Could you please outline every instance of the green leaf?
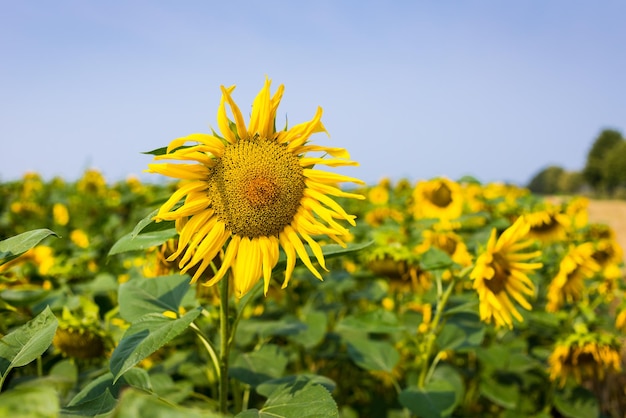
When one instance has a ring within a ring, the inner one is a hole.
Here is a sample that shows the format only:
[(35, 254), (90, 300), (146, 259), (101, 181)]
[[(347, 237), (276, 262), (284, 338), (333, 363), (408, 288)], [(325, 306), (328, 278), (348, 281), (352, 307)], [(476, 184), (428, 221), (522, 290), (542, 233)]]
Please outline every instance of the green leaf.
[(120, 315), (126, 320), (130, 322), (134, 322), (144, 315), (150, 313), (156, 313), (161, 314), (166, 311), (179, 312), (179, 308), (183, 299), (190, 288), (190, 277), (187, 275), (169, 275), (146, 279), (136, 279), (127, 282), (119, 286), (119, 299)]
[(400, 355), (393, 345), (386, 341), (375, 341), (360, 337), (352, 338), (348, 341), (348, 353), (351, 359), (359, 366), (370, 371), (385, 371), (391, 373), (400, 359)]
[(266, 381), (282, 376), (288, 361), (287, 357), (281, 349), (275, 345), (268, 344), (262, 346), (259, 350), (248, 353), (237, 355), (231, 363), (229, 371), (230, 376), (253, 387), (254, 387)]
[(121, 237), (111, 248), (108, 254), (109, 256), (130, 251), (136, 251), (143, 250), (160, 245), (169, 239), (175, 237), (178, 233), (175, 228), (169, 228), (171, 229), (159, 230), (140, 234), (133, 237), (132, 232)]
[(518, 386), (511, 384), (507, 385), (492, 378), (484, 375), (479, 384), (479, 390), (481, 394), (495, 403), (507, 409), (512, 409), (516, 407), (519, 401), (520, 396)]
[(129, 389), (124, 391), (113, 415), (117, 418), (135, 418), (139, 417), (162, 418), (219, 418), (224, 416), (218, 414), (174, 405), (154, 396), (135, 389)]
[(95, 397), (84, 402), (68, 406), (62, 409), (62, 413), (69, 415), (89, 416), (92, 417), (110, 412), (117, 405), (117, 401), (111, 393), (109, 388), (106, 388)]
[(4, 336), (0, 341), (0, 377), (2, 381), (13, 367), (20, 367), (30, 363), (45, 352), (49, 347), (53, 339), (58, 325), (58, 321), (48, 306), (42, 312), (30, 321)]
[[(139, 221), (130, 234), (132, 239), (133, 239), (142, 233), (154, 232), (172, 229), (175, 228), (175, 221), (155, 221), (154, 218), (156, 216), (160, 209), (158, 208), (149, 213), (146, 217)], [(171, 209), (174, 210), (183, 204), (179, 202)]]
[(261, 384), (256, 387), (256, 392), (263, 396), (268, 397), (281, 386), (286, 385), (294, 385), (296, 382), (305, 380), (322, 386), (331, 392), (336, 388), (336, 383), (331, 379), (325, 376), (310, 374), (300, 374), (296, 375), (292, 375), (270, 380)]
[(321, 417), (330, 418), (339, 417), (338, 407), (327, 390), (323, 387), (305, 379), (302, 379), (290, 384), (286, 384), (279, 387), (272, 393), (261, 410), (252, 409), (239, 413), (235, 418), (317, 418)]
[(306, 325), (300, 321), (294, 318), (282, 318), (278, 320), (271, 320), (249, 319), (241, 320), (238, 326), (235, 340), (237, 344), (243, 346), (249, 344), (256, 335), (260, 339), (264, 339), (271, 336), (283, 336), (296, 335), (306, 330)]
[(404, 330), (404, 326), (399, 321), (397, 317), (394, 313), (381, 309), (380, 309), (369, 312), (363, 312), (347, 316), (341, 319), (337, 325), (336, 329), (338, 333), (355, 331), (371, 333), (393, 333)]
[(328, 318), (326, 313), (318, 311), (309, 311), (304, 316), (303, 320), (306, 327), (297, 334), (288, 336), (291, 341), (301, 344), (304, 348), (309, 349), (314, 347), (322, 342), (326, 334)]
[(185, 330), (201, 312), (201, 308), (197, 308), (188, 312), (182, 317), (175, 319), (171, 319), (161, 314), (155, 313), (146, 314), (137, 321), (132, 324), (126, 331), (119, 344), (113, 352), (110, 361), (110, 369), (114, 376), (114, 381), (117, 381), (125, 372), (174, 338)]
[(401, 392), (398, 397), (400, 404), (409, 409), (412, 413), (424, 418), (437, 418), (450, 416), (454, 410), (457, 400), (456, 389), (453, 383), (443, 380), (432, 380), (426, 384), (424, 388), (413, 386), (406, 389)]
[(7, 417), (25, 417), (48, 418), (55, 418), (59, 416), (59, 408), (60, 410), (58, 395), (52, 386), (40, 385), (27, 385), (14, 388), (0, 394), (0, 416)]
[(473, 314), (457, 314), (450, 317), (447, 321), (437, 337), (437, 344), (440, 350), (455, 350), (478, 347), (482, 343), (485, 332), (485, 325), (480, 321), (478, 315)]
[(454, 264), (449, 254), (444, 251), (440, 249), (435, 247), (431, 247), (424, 253), (420, 257), (420, 266), (423, 270), (428, 271), (446, 269), (452, 267)]
[(52, 235), (52, 236), (59, 237), (56, 233), (48, 229), (37, 229), (20, 234), (0, 241), (0, 264), (7, 262), (19, 256), (40, 243), (44, 239)]
[(600, 415), (598, 401), (593, 393), (582, 387), (578, 386), (573, 389), (568, 389), (556, 392), (554, 399), (554, 405), (558, 412), (568, 418), (575, 418), (596, 417)]
[(450, 365), (440, 363), (436, 368), (431, 379), (433, 381), (444, 381), (450, 383), (454, 389), (455, 397), (452, 407), (454, 409), (460, 404), (464, 397), (465, 391), (465, 386), (463, 380), (463, 378), (457, 369)]

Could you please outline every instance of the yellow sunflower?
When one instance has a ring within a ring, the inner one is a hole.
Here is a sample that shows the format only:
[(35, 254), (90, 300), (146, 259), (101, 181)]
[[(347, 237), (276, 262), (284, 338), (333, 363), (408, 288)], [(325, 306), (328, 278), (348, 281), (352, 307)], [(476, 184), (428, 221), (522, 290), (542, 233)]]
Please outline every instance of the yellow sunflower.
[(462, 214), (463, 208), (463, 193), (461, 187), (458, 183), (445, 178), (438, 178), (427, 181), (422, 181), (418, 182), (413, 192), (413, 213), (416, 218), (456, 219)]
[(602, 382), (607, 374), (621, 371), (620, 344), (617, 338), (609, 334), (604, 335), (586, 332), (572, 334), (562, 341), (558, 342), (548, 360), (549, 366), (549, 376), (552, 381), (559, 381), (559, 385), (563, 388), (568, 378), (573, 377), (579, 385), (586, 379), (591, 379)]
[[(222, 97), (217, 116), (217, 122), (221, 134), (194, 134), (173, 140), (169, 145), (165, 154), (154, 158), (195, 162), (197, 164), (149, 164), (149, 171), (187, 181), (161, 206), (155, 220), (175, 220), (179, 233), (178, 250), (168, 258), (172, 260), (182, 255), (180, 266), (183, 273), (196, 268), (192, 281), (199, 279), (215, 257), (221, 255), (221, 266), (205, 284), (209, 286), (219, 282), (230, 268), (236, 295), (241, 298), (263, 276), (266, 294), (273, 267), (278, 263), (280, 246), (288, 256), (283, 287), (288, 286), (296, 261), (296, 254), (316, 277), (323, 279), (307, 252), (304, 243), (308, 244), (319, 265), (325, 270), (324, 254), (313, 236), (325, 235), (342, 246), (349, 232), (338, 220), (344, 220), (354, 225), (355, 216), (347, 214), (331, 196), (363, 199), (361, 195), (341, 191), (337, 185), (343, 181), (364, 185), (359, 179), (315, 169), (316, 164), (332, 166), (356, 166), (345, 149), (309, 144), (309, 139), (312, 134), (326, 131), (321, 121), (322, 110), (319, 106), (313, 119), (278, 132), (275, 127), (276, 112), (284, 90), (282, 85), (270, 96), (270, 79), (265, 84), (253, 102), (250, 119), (247, 126), (240, 110), (231, 97), (234, 87), (221, 87)], [(308, 155), (319, 152), (329, 154), (332, 158)], [(174, 207), (182, 198), (185, 202), (179, 207)], [(234, 121), (227, 114), (227, 105), (230, 109)]]
[(562, 241), (566, 239), (571, 223), (570, 217), (560, 211), (560, 208), (550, 205), (541, 210), (526, 214), (525, 216), (531, 227), (529, 232), (529, 236), (540, 240), (545, 243)]
[(576, 246), (572, 246), (559, 264), (559, 270), (557, 274), (553, 279), (548, 287), (547, 295), (548, 301), (546, 308), (547, 312), (555, 312), (562, 307), (564, 303), (572, 303), (581, 299), (585, 288), (584, 280), (590, 278), (601, 269), (593, 258), (594, 248), (593, 243), (588, 242)]
[(523, 251), (533, 244), (532, 240), (526, 239), (530, 226), (523, 217), (520, 217), (496, 239), (496, 229), (493, 229), (485, 251), (479, 255), (474, 268), (470, 274), (470, 278), (474, 281), (473, 287), (477, 291), (480, 302), (479, 307), (481, 320), (491, 324), (492, 319), (497, 327), (506, 326), (513, 328), (512, 318), (515, 317), (519, 321), (524, 321), (511, 299), (512, 297), (519, 305), (528, 310), (533, 309), (525, 298), (534, 294), (535, 287), (527, 274), (533, 270), (542, 267), (542, 263), (536, 262), (532, 263), (528, 261), (541, 255), (541, 251)]

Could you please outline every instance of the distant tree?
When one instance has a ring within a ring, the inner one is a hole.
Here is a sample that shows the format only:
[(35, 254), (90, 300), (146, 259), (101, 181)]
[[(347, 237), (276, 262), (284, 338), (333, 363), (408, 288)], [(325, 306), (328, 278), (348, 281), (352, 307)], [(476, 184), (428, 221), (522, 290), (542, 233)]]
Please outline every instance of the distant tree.
[(575, 194), (580, 193), (583, 188), (585, 182), (582, 173), (577, 171), (568, 171), (563, 173), (559, 179), (558, 184), (558, 189), (560, 193), (567, 194)]
[(606, 188), (605, 175), (605, 171), (604, 167), (610, 150), (617, 145), (625, 141), (620, 131), (608, 129), (604, 129), (595, 140), (587, 156), (586, 164), (583, 170), (583, 177), (588, 184), (597, 191)]
[(563, 175), (565, 174), (565, 170), (561, 167), (557, 166), (550, 166), (543, 169), (532, 178), (527, 187), (533, 193), (546, 195), (559, 193), (559, 184)]
[(604, 175), (607, 192), (612, 194), (619, 188), (626, 188), (626, 141), (622, 141), (621, 143), (617, 144), (605, 158)]

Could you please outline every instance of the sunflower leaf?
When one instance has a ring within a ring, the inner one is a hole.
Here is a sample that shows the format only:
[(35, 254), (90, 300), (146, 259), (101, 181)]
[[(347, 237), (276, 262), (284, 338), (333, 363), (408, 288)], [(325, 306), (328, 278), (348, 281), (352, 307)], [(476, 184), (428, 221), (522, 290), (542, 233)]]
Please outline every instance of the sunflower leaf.
[(162, 314), (152, 313), (144, 315), (127, 329), (119, 344), (113, 352), (110, 362), (110, 369), (114, 376), (114, 382), (118, 380), (125, 372), (166, 344), (175, 337), (183, 332), (197, 318), (201, 311), (201, 307), (188, 312), (181, 317), (174, 319), (169, 318)]
[(121, 237), (111, 248), (108, 254), (109, 256), (121, 253), (132, 251), (146, 250), (146, 249), (160, 245), (173, 237), (177, 236), (178, 232), (175, 228), (165, 229), (165, 230), (143, 233), (133, 237), (132, 232)]
[(457, 401), (457, 393), (453, 383), (441, 379), (429, 381), (423, 388), (415, 387), (410, 387), (402, 391), (398, 397), (400, 404), (407, 408), (413, 413), (425, 418), (436, 418), (448, 416), (453, 412)]
[(27, 365), (45, 352), (50, 347), (58, 325), (58, 321), (48, 306), (42, 312), (30, 321), (4, 336), (0, 341), (0, 382), (2, 382), (12, 368)]
[(50, 236), (59, 237), (56, 233), (48, 229), (35, 229), (0, 241), (0, 264), (2, 264), (16, 258), (37, 245), (44, 239)]

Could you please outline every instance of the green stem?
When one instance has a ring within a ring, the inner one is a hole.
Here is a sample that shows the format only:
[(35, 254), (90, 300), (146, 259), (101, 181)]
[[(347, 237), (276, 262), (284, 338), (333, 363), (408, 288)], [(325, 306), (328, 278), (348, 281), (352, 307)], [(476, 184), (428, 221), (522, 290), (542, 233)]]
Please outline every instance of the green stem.
[(218, 380), (221, 374), (219, 360), (215, 349), (210, 341), (202, 332), (196, 324), (192, 322), (190, 326), (199, 338), (203, 344), (210, 356), (215, 369)]
[(228, 381), (229, 355), (230, 327), (228, 314), (229, 302), (229, 283), (230, 277), (225, 277), (220, 282), (220, 359), (219, 363), (220, 367), (219, 394), (219, 398), (220, 412), (224, 414), (228, 412)]
[(425, 360), (421, 370), (417, 385), (419, 388), (423, 388), (426, 382), (426, 379), (429, 373), (430, 367), (426, 367), (426, 364), (431, 356), (439, 326), (442, 317), (443, 311), (453, 290), (456, 283), (456, 277), (454, 277), (444, 293), (438, 299), (435, 316), (432, 321), (429, 335), (427, 336), (426, 349), (423, 355)]

